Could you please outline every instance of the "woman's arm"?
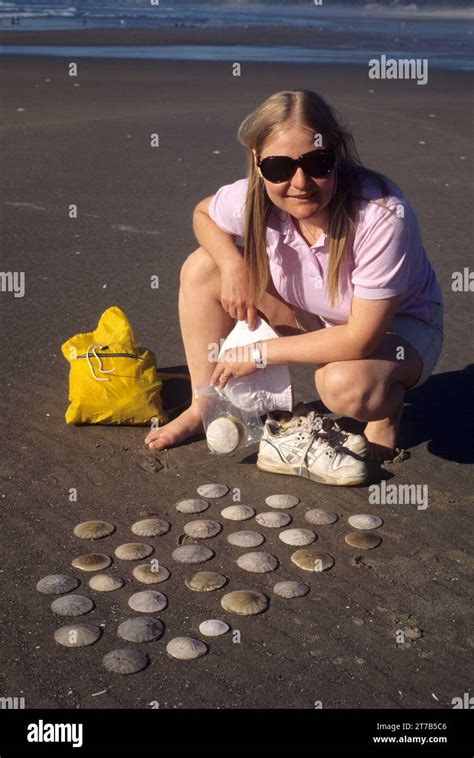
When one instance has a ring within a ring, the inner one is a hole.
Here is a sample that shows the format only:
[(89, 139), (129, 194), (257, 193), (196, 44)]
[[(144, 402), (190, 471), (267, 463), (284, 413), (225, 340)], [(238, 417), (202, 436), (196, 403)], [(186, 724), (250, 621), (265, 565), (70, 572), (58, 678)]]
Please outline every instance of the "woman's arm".
[[(255, 329), (257, 322), (257, 312), (251, 290), (248, 268), (235, 242), (236, 232), (240, 230), (241, 221), (238, 214), (234, 217), (233, 213), (234, 207), (224, 209), (224, 215), (220, 210), (219, 223), (214, 220), (211, 215), (215, 196), (211, 196), (201, 201), (195, 208), (193, 216), (193, 226), (196, 238), (202, 247), (206, 250), (220, 270), (221, 284), (220, 298), (223, 309), (233, 318), (246, 319), (250, 330)], [(218, 223), (225, 225), (226, 231), (220, 227)], [(222, 188), (217, 194), (222, 195)], [(233, 184), (229, 187), (233, 191)], [(216, 211), (214, 206), (214, 216)]]
[(375, 351), (389, 327), (398, 309), (400, 295), (382, 300), (366, 300), (355, 297), (352, 299), (350, 316), (347, 324), (319, 330), (305, 334), (262, 341), (262, 356), (268, 365), (294, 363), (308, 363), (323, 364), (335, 361), (354, 360), (367, 357)]
[(240, 270), (242, 263), (242, 257), (234, 240), (235, 236), (222, 230), (211, 218), (208, 211), (213, 195), (201, 201), (195, 208), (193, 214), (193, 228), (195, 236), (200, 245), (209, 253), (220, 270), (224, 266), (228, 268), (234, 267)]
[[(261, 341), (262, 360), (268, 365), (295, 363), (325, 364), (329, 362), (361, 359), (369, 356), (376, 350), (398, 309), (400, 295), (382, 300), (365, 300), (353, 297), (351, 305), (351, 313), (347, 324), (319, 330), (301, 335), (282, 337)], [(252, 357), (251, 344), (227, 350), (216, 365), (210, 380), (211, 384), (219, 384), (222, 389), (230, 378), (241, 378), (258, 370)]]

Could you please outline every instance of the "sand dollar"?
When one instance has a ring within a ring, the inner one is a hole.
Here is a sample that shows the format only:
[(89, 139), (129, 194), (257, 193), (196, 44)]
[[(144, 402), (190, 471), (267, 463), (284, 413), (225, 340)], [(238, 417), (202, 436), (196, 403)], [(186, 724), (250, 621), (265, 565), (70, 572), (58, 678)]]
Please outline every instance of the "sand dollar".
[(311, 524), (316, 525), (328, 525), (334, 523), (339, 519), (336, 513), (317, 508), (310, 510), (306, 512), (304, 516), (306, 521)]
[(54, 638), (57, 643), (63, 646), (74, 648), (88, 646), (93, 644), (100, 638), (101, 634), (100, 628), (92, 624), (82, 622), (63, 626), (55, 630)]
[(103, 538), (112, 534), (115, 530), (115, 526), (111, 523), (99, 520), (92, 520), (88, 521), (82, 522), (75, 526), (73, 532), (75, 536), (81, 539), (85, 539), (94, 540)]
[(246, 440), (247, 434), (245, 426), (241, 420), (236, 417), (230, 416), (222, 416), (213, 420), (206, 429), (206, 438), (209, 449), (214, 453), (223, 454), (227, 454), (235, 450)]
[(267, 497), (265, 501), (268, 506), (277, 509), (284, 509), (282, 510), (290, 509), (294, 507), (300, 502), (298, 497), (292, 495), (284, 494), (275, 494)]
[(199, 545), (184, 545), (173, 550), (172, 556), (173, 560), (181, 563), (192, 564), (204, 562), (209, 560), (214, 556), (214, 552), (209, 548)]
[(236, 505), (232, 506), (229, 506), (223, 509), (221, 512), (222, 517), (226, 519), (236, 521), (240, 521), (247, 520), (251, 518), (255, 515), (255, 511), (252, 507), (243, 505)]
[(206, 571), (198, 571), (191, 576), (185, 578), (185, 585), (191, 590), (199, 592), (204, 592), (213, 591), (222, 587), (226, 584), (228, 580), (225, 576), (216, 572)]
[(159, 619), (149, 616), (141, 616), (128, 619), (120, 624), (117, 631), (118, 636), (128, 641), (135, 642), (149, 642), (160, 638), (164, 632), (164, 625)]
[(94, 602), (86, 596), (73, 594), (69, 594), (55, 599), (51, 605), (51, 609), (55, 614), (65, 616), (76, 616), (83, 615), (91, 611), (94, 607)]
[(186, 534), (194, 539), (205, 539), (215, 537), (222, 529), (221, 524), (212, 520), (205, 519), (188, 522), (184, 527), (184, 531)]
[(266, 611), (269, 605), (268, 597), (262, 593), (254, 590), (238, 590), (226, 594), (221, 599), (221, 605), (226, 611), (240, 615), (256, 615)]
[(249, 548), (256, 547), (262, 544), (265, 540), (264, 536), (257, 532), (244, 530), (237, 532), (233, 532), (227, 536), (227, 540), (229, 544), (239, 547)]
[(111, 651), (105, 655), (102, 660), (102, 664), (107, 671), (124, 675), (129, 675), (143, 670), (149, 665), (149, 657), (142, 651), (131, 647), (126, 649), (119, 649)]
[(383, 524), (383, 520), (379, 517), (374, 515), (366, 514), (354, 514), (348, 518), (349, 525), (356, 529), (361, 530), (370, 530), (375, 529), (379, 527)]
[(317, 539), (317, 535), (312, 530), (296, 528), (291, 529), (286, 529), (279, 533), (279, 539), (286, 544), (294, 546), (305, 546), (311, 544)]
[(197, 492), (201, 497), (206, 498), (220, 498), (226, 495), (229, 491), (229, 487), (223, 484), (211, 483), (201, 485), (197, 488)]
[(156, 613), (161, 611), (167, 607), (168, 602), (166, 596), (158, 591), (150, 590), (144, 590), (131, 595), (128, 601), (129, 607), (138, 612), (147, 613)]
[(167, 643), (166, 650), (168, 655), (174, 658), (182, 660), (191, 660), (202, 656), (206, 654), (208, 650), (208, 646), (200, 640), (194, 638), (181, 636), (174, 638)]
[(90, 553), (90, 554), (81, 555), (73, 559), (71, 563), (72, 567), (77, 568), (83, 571), (100, 571), (110, 566), (112, 562), (110, 556), (103, 554)]
[(203, 512), (209, 508), (209, 503), (202, 499), (187, 499), (179, 501), (176, 505), (176, 510), (182, 513), (190, 514)]
[(255, 573), (265, 573), (275, 570), (278, 566), (278, 560), (274, 555), (263, 552), (249, 552), (240, 556), (237, 560), (237, 565), (243, 570)]
[(152, 560), (150, 563), (144, 564), (134, 567), (133, 572), (133, 577), (138, 581), (145, 584), (152, 584), (164, 582), (169, 578), (170, 574), (169, 570), (165, 567), (159, 564), (158, 560)]
[(372, 532), (357, 531), (349, 533), (345, 537), (345, 542), (355, 548), (362, 550), (369, 550), (375, 548), (382, 542), (382, 538)]
[(277, 595), (286, 598), (294, 598), (301, 597), (307, 594), (310, 590), (309, 586), (302, 582), (286, 580), (288, 581), (281, 581), (275, 584), (272, 591)]
[(154, 552), (154, 548), (150, 545), (142, 543), (126, 543), (118, 546), (115, 550), (115, 556), (121, 560), (132, 561), (141, 560), (149, 556)]
[(291, 555), (292, 562), (299, 567), (307, 571), (320, 572), (331, 568), (334, 564), (334, 558), (329, 553), (313, 548), (303, 548), (296, 551)]
[(124, 585), (124, 580), (120, 577), (108, 574), (96, 574), (89, 579), (89, 587), (95, 591), (104, 592), (109, 592), (118, 589)]
[(257, 523), (262, 526), (269, 528), (280, 528), (285, 526), (289, 524), (292, 520), (290, 515), (286, 513), (282, 512), (277, 512), (273, 511), (271, 512), (266, 512), (257, 514), (256, 519)]
[(227, 623), (221, 620), (215, 619), (210, 619), (202, 622), (199, 626), (199, 630), (202, 635), (212, 637), (217, 636), (221, 636), (229, 631), (230, 627)]
[(142, 537), (148, 537), (161, 536), (165, 534), (169, 531), (171, 526), (169, 522), (159, 518), (154, 517), (143, 519), (134, 523), (131, 528), (131, 531), (135, 534)]
[(63, 574), (55, 574), (51, 575), (48, 575), (40, 579), (36, 585), (36, 589), (43, 594), (58, 595), (70, 592), (79, 586), (80, 582), (77, 578)]

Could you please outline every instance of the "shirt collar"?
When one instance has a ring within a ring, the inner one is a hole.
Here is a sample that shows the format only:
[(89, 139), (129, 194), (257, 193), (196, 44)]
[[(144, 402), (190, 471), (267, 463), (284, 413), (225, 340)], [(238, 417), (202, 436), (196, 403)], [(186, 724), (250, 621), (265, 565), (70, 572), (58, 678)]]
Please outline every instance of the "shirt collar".
[[(295, 227), (290, 214), (284, 212), (278, 216), (282, 226), (283, 236), (283, 242), (290, 245), (292, 241), (304, 242), (304, 239), (300, 236)], [(314, 250), (322, 248), (325, 246), (327, 238), (327, 234), (324, 230), (323, 232), (313, 245), (309, 246), (309, 249)]]

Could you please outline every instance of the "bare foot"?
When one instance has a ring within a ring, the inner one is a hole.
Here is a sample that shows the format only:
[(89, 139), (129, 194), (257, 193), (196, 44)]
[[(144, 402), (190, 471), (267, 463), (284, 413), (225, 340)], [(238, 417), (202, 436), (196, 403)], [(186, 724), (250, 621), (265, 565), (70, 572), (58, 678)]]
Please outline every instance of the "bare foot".
[(364, 430), (364, 434), (369, 443), (368, 458), (378, 463), (391, 460), (397, 455), (396, 443), (401, 419), (403, 412), (403, 403), (402, 403), (394, 418), (387, 418), (369, 422)]
[(192, 405), (189, 408), (182, 412), (179, 416), (162, 427), (151, 430), (145, 439), (145, 444), (151, 449), (164, 449), (178, 445), (186, 439), (204, 431), (200, 410)]

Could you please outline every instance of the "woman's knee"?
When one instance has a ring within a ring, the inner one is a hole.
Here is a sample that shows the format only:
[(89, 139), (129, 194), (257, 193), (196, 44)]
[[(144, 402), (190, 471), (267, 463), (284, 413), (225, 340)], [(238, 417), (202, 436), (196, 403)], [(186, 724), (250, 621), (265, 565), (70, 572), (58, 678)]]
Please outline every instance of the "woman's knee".
[(355, 418), (364, 414), (371, 403), (373, 395), (373, 389), (363, 376), (355, 375), (354, 369), (337, 363), (329, 363), (317, 370), (315, 374), (316, 387), (320, 397), (326, 406), (333, 412)]
[(217, 265), (211, 255), (202, 247), (199, 247), (191, 253), (190, 253), (181, 266), (180, 275), (180, 284), (185, 286), (190, 284), (195, 286), (201, 284), (209, 283), (219, 272)]

